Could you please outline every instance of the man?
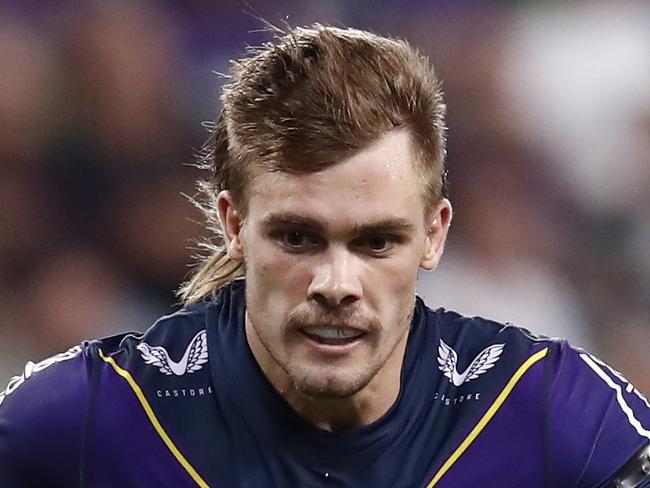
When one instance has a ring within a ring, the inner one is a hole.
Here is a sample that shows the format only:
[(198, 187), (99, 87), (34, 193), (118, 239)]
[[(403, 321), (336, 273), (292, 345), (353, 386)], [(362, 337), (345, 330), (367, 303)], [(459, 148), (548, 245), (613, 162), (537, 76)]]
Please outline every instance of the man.
[(444, 107), (438, 83), (426, 59), (403, 42), (359, 31), (316, 26), (293, 31), (237, 63), (222, 96), (223, 107), (204, 156), (213, 176), (204, 186), (204, 209), (223, 239), (181, 291), (186, 308), (159, 321), (144, 335), (129, 334), (84, 344), (38, 364), (29, 363), (0, 396), (0, 486), (34, 486), (397, 487), (555, 487), (650, 486), (645, 470), (650, 422), (650, 409), (645, 398), (607, 364), (560, 341), (534, 337), (522, 329), (427, 307), (414, 295), (417, 270), (435, 268), (441, 256), (452, 214), (444, 183)]

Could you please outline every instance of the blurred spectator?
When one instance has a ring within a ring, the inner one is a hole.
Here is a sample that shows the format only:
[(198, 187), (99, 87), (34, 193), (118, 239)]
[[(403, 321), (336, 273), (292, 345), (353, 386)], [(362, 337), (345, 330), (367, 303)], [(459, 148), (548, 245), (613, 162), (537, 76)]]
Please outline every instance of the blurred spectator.
[(29, 318), (31, 339), (39, 350), (63, 351), (87, 338), (89, 333), (105, 336), (122, 331), (141, 330), (156, 318), (159, 307), (143, 293), (128, 282), (126, 278), (111, 260), (91, 249), (71, 248), (50, 257), (36, 270), (23, 304), (25, 308), (24, 312)]
[(551, 155), (552, 169), (568, 187), (570, 196), (582, 214), (574, 229), (574, 243), (571, 250), (573, 266), (566, 272), (587, 305), (587, 317), (606, 357), (617, 363), (625, 361), (628, 369), (637, 375), (650, 369), (648, 359), (637, 354), (640, 335), (650, 333), (649, 283), (650, 269), (646, 264), (649, 245), (647, 229), (650, 213), (650, 160), (648, 120), (650, 112), (650, 7), (647, 2), (626, 0), (551, 4), (521, 11), (509, 47), (503, 87), (510, 95), (510, 106), (520, 138), (543, 145)]
[(534, 154), (501, 134), (484, 127), (484, 138), (466, 139), (464, 149), (455, 153), (455, 171), (451, 173), (451, 187), (456, 213), (451, 239), (439, 268), (434, 273), (421, 273), (418, 290), (430, 303), (471, 315), (478, 315), (524, 327), (535, 333), (568, 338), (576, 345), (591, 349), (594, 345), (586, 325), (579, 297), (559, 269), (566, 252), (568, 219), (559, 215), (559, 202), (554, 201), (548, 181), (539, 173), (540, 165)]
[(639, 177), (642, 172), (647, 172), (647, 158), (640, 151), (647, 143), (647, 133), (638, 122), (650, 110), (650, 6), (649, 2), (624, 0), (541, 4), (535, 8), (522, 11), (513, 30), (503, 79), (521, 137), (543, 145), (554, 154), (555, 169), (570, 184), (573, 195), (583, 207), (597, 214), (630, 210), (635, 200), (648, 193), (647, 180)]
[(198, 214), (182, 194), (193, 194), (197, 172), (188, 166), (206, 135), (199, 123), (216, 115), (219, 79), (211, 71), (227, 72), (229, 59), (241, 56), (242, 41), (257, 45), (268, 37), (258, 16), (275, 23), (352, 25), (408, 38), (430, 56), (443, 80), (448, 106), (450, 182), (455, 214), (449, 245), (439, 270), (421, 275), (418, 289), (433, 304), (514, 323), (550, 335), (568, 336), (575, 344), (593, 348), (647, 392), (650, 360), (644, 352), (650, 333), (650, 137), (650, 8), (646, 2), (604, 0), (569, 3), (462, 2), (411, 0), (397, 8), (393, 2), (279, 1), (248, 5), (237, 2), (65, 1), (57, 2), (11, 2), (0, 9), (0, 359), (0, 386), (28, 360), (52, 355), (82, 340), (123, 330), (146, 328), (155, 317), (172, 311), (176, 302), (173, 292), (189, 270), (191, 241), (204, 231)]

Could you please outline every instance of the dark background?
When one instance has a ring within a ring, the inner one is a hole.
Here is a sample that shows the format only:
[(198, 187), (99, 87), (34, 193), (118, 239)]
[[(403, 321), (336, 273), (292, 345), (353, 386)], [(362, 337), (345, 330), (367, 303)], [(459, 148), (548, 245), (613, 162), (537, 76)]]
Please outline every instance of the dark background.
[(30, 360), (36, 361), (88, 338), (147, 328), (153, 319), (176, 309), (174, 291), (189, 271), (192, 239), (202, 234), (201, 217), (182, 194), (193, 194), (198, 171), (189, 166), (207, 134), (200, 123), (215, 118), (221, 79), (211, 71), (227, 72), (230, 59), (244, 55), (244, 45), (269, 41), (257, 16), (278, 24), (302, 25), (314, 22), (357, 27), (406, 38), (429, 55), (443, 81), (448, 105), (450, 183), (455, 217), (444, 261), (437, 272), (421, 274), (419, 288), (429, 304), (514, 322), (538, 332), (566, 336), (609, 361), (646, 392), (650, 391), (650, 130), (650, 3), (642, 1), (529, 2), (316, 0), (310, 1), (129, 1), (89, 2), (26, 0), (0, 3), (0, 385)]

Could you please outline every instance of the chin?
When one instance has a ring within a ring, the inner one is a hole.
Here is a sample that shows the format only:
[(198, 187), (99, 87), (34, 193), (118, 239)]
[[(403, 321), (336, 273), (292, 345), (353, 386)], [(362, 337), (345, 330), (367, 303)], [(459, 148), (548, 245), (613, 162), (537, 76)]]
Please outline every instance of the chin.
[(314, 368), (310, 371), (304, 371), (289, 373), (296, 390), (307, 396), (321, 398), (345, 399), (353, 396), (366, 387), (375, 375), (374, 371), (349, 371), (345, 372), (339, 371), (333, 372), (331, 369), (324, 371), (320, 368)]

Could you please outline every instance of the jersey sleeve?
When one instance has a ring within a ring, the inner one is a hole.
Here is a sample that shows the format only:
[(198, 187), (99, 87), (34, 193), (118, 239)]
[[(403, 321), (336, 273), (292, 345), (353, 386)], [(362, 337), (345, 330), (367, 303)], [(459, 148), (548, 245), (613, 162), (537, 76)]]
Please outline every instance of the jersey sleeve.
[(28, 363), (21, 375), (12, 378), (4, 391), (0, 392), (0, 486), (7, 488), (31, 486), (79, 486), (82, 474), (82, 451), (84, 424), (86, 419), (91, 375), (87, 357), (82, 347), (78, 346), (64, 353), (52, 357), (38, 363)]
[(547, 476), (550, 486), (600, 487), (609, 482), (620, 468), (640, 449), (650, 441), (650, 405), (645, 396), (626, 380), (624, 376), (599, 359), (581, 350), (573, 348), (564, 341), (557, 344), (549, 358), (545, 388), (547, 395), (545, 426), (545, 448), (547, 463)]

